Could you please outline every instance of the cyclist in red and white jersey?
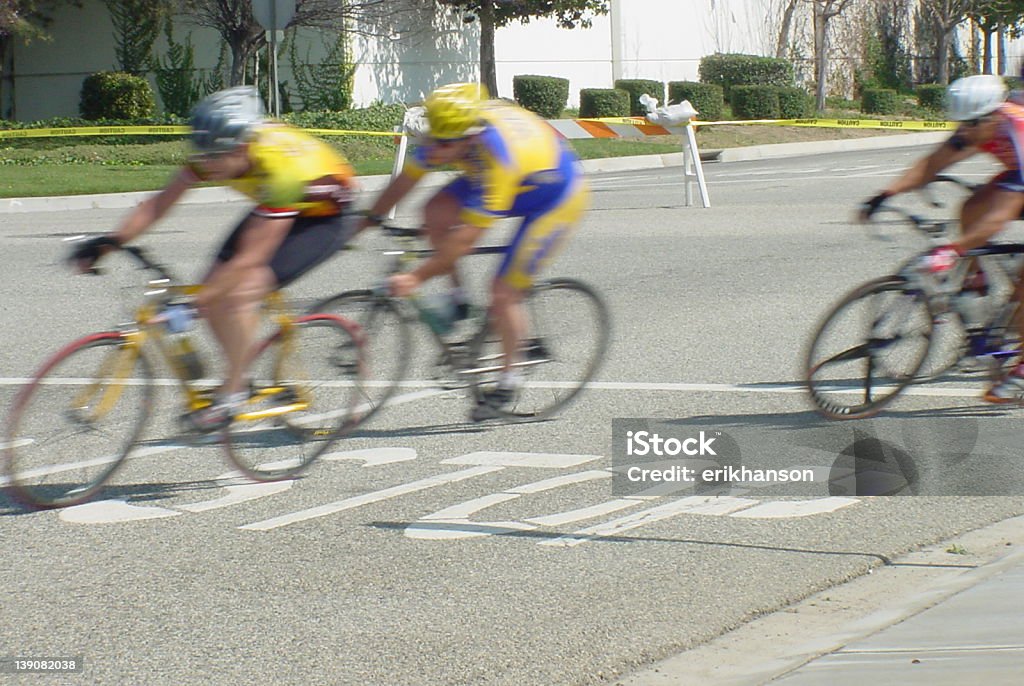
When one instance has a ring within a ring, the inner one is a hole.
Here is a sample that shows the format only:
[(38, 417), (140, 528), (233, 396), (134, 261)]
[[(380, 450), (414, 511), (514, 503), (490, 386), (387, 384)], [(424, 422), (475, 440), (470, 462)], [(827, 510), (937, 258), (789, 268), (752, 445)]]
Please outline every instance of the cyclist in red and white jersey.
[[(947, 88), (947, 114), (950, 120), (962, 122), (952, 136), (879, 193), (864, 203), (859, 214), (862, 221), (868, 220), (889, 197), (925, 186), (946, 168), (979, 152), (991, 153), (1005, 168), (975, 191), (964, 203), (960, 212), (961, 236), (958, 240), (934, 249), (923, 259), (921, 267), (933, 273), (947, 272), (965, 251), (983, 246), (1024, 211), (1024, 105), (1007, 101), (1007, 88), (1002, 78), (994, 75), (977, 75), (959, 79)], [(1024, 403), (1024, 360), (1006, 378), (985, 393), (984, 400), (995, 403)], [(969, 281), (965, 289), (988, 292), (981, 273)], [(1019, 311), (1015, 323), (1024, 341), (1024, 312)], [(1019, 300), (1024, 291), (1020, 277), (1014, 297)]]

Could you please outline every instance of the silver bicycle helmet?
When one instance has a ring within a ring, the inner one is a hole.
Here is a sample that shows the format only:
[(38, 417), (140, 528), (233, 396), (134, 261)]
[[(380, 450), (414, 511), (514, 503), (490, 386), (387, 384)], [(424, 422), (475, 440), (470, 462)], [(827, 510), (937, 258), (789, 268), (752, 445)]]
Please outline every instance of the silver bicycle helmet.
[(1006, 99), (1008, 92), (1006, 85), (1001, 77), (993, 75), (975, 75), (959, 79), (948, 86), (946, 93), (946, 106), (949, 119), (955, 121), (967, 121), (979, 118), (996, 110)]
[(251, 86), (239, 86), (216, 92), (208, 96), (197, 104), (192, 113), (190, 123), (192, 130), (190, 137), (193, 147), (200, 153), (216, 153), (229, 151), (250, 139), (254, 129), (264, 119), (265, 111), (257, 90)]

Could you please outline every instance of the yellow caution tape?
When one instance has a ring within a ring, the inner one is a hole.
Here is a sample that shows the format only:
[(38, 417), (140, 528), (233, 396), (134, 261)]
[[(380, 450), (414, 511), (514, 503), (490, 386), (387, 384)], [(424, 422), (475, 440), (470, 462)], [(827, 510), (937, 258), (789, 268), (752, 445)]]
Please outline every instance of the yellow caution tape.
[(935, 121), (893, 120), (853, 119), (788, 119), (786, 120), (747, 120), (706, 122), (694, 120), (693, 124), (697, 126), (726, 125), (770, 125), (803, 127), (836, 128), (889, 129), (915, 131), (946, 130), (954, 130), (960, 125), (956, 122)]
[(186, 134), (189, 130), (188, 126), (141, 126), (107, 127), (96, 126), (96, 127), (49, 128), (31, 129), (5, 130), (0, 131), (0, 139), (78, 136), (140, 135), (167, 135)]
[[(191, 129), (187, 126), (139, 126), (109, 127), (98, 126), (92, 127), (49, 128), (6, 130), (0, 130), (0, 139), (57, 137), (84, 136), (143, 135), (170, 135), (187, 134)], [(386, 136), (391, 137), (405, 134), (392, 132), (321, 129), (301, 129), (311, 134), (320, 135), (353, 135)]]

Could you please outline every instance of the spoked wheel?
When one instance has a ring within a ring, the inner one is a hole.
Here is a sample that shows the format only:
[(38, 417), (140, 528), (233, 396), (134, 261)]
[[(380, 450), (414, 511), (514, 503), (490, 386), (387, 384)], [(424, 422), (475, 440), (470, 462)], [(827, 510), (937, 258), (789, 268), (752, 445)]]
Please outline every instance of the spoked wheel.
[(245, 476), (257, 481), (271, 481), (292, 478), (305, 469), (338, 438), (346, 434), (366, 418), (366, 411), (360, 401), (363, 390), (362, 336), (357, 327), (336, 316), (322, 314), (301, 317), (286, 331), (279, 331), (263, 342), (251, 367), (252, 381), (250, 397), (222, 438), (230, 460)]
[(365, 376), (361, 401), (366, 407), (365, 421), (379, 411), (395, 392), (400, 382), (405, 379), (410, 359), (410, 333), (408, 320), (394, 299), (365, 290), (343, 292), (310, 307), (310, 312), (338, 315), (355, 324), (362, 330), (364, 340), (363, 355)]
[(581, 392), (596, 373), (606, 354), (610, 336), (610, 327), (607, 309), (599, 295), (584, 283), (568, 279), (556, 279), (535, 284), (525, 300), (528, 334), (520, 346), (513, 366), (521, 376), (522, 384), (510, 397), (500, 398), (497, 383), (504, 364), (501, 340), (491, 318), (471, 343), (468, 367), (461, 371), (473, 385), (476, 407), (473, 414), (475, 420), (501, 418), (521, 421), (545, 419), (560, 411)]
[(989, 375), (992, 385), (1000, 383), (1016, 366), (1022, 362), (1022, 342), (1015, 321), (1020, 304), (1012, 304), (1007, 310), (1004, 317), (999, 320), (999, 325), (993, 329), (996, 333), (988, 343), (988, 351), (985, 356), (989, 361)]
[(924, 294), (914, 289), (902, 277), (884, 277), (865, 284), (847, 295), (831, 312), (817, 330), (806, 359), (806, 381), (811, 399), (821, 413), (832, 419), (854, 419), (873, 416), (915, 379), (928, 354), (933, 330), (933, 315)]
[(138, 346), (118, 332), (107, 332), (86, 337), (67, 346), (50, 359), (18, 393), (13, 402), (2, 439), (4, 478), (13, 496), (22, 503), (33, 508), (53, 508), (80, 504), (95, 495), (127, 456), (141, 435), (152, 405), (153, 390), (151, 365)]

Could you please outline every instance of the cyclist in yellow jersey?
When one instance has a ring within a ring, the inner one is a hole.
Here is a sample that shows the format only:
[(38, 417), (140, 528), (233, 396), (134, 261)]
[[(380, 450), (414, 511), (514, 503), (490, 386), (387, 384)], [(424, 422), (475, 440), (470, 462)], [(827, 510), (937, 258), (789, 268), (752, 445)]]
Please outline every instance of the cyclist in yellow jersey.
[(424, 208), (424, 224), (436, 253), (411, 271), (391, 278), (392, 293), (399, 296), (410, 295), (427, 279), (450, 273), (456, 285), (453, 295), (457, 311), (465, 317), (466, 308), (455, 270), (456, 260), (470, 251), (484, 230), (503, 217), (522, 217), (491, 285), (491, 313), (502, 336), (505, 368), (496, 390), (486, 401), (497, 408), (512, 401), (521, 382), (511, 367), (521, 342), (526, 339), (528, 324), (521, 303), (536, 275), (550, 262), (579, 223), (590, 196), (577, 157), (550, 126), (535, 114), (509, 103), (487, 100), (486, 90), (480, 84), (452, 84), (437, 89), (426, 100), (425, 107), (430, 129), (430, 141), (416, 150), (402, 172), (379, 196), (362, 228), (377, 222), (415, 186), (426, 172), (443, 165), (453, 165), (463, 173), (435, 194)]
[(231, 233), (216, 254), (194, 304), (209, 323), (228, 361), (226, 376), (213, 405), (190, 414), (188, 419), (196, 430), (212, 431), (230, 424), (234, 408), (246, 399), (247, 367), (259, 324), (259, 304), (268, 293), (289, 283), (333, 255), (353, 236), (357, 225), (349, 209), (355, 187), (353, 170), (342, 156), (325, 143), (288, 126), (267, 120), (258, 94), (253, 87), (236, 87), (212, 94), (198, 104), (192, 113), (190, 141), (195, 153), (164, 189), (136, 207), (113, 233), (78, 244), (69, 259), (81, 270), (87, 270), (106, 252), (139, 236), (162, 217), (193, 184), (206, 181), (224, 183), (252, 199), (256, 204)]

